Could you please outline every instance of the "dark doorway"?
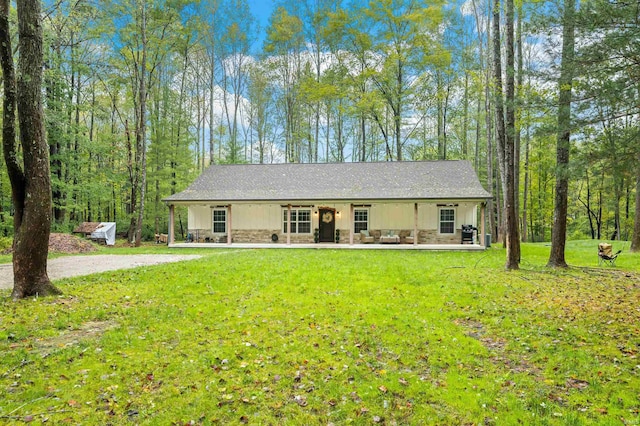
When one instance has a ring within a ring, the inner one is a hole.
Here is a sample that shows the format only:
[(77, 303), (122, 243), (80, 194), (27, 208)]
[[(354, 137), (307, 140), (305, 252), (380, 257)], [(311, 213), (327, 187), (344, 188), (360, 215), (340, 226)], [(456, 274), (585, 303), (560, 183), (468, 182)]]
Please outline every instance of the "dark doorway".
[(325, 209), (321, 208), (319, 211), (319, 242), (335, 242), (335, 210), (331, 209)]

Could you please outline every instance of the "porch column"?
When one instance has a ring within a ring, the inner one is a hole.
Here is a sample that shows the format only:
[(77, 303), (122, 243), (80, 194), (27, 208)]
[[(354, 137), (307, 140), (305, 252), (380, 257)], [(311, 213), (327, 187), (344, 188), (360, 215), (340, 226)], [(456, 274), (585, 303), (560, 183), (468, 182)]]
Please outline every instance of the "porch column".
[(417, 246), (418, 242), (418, 236), (419, 238), (418, 231), (418, 204), (417, 201), (414, 205), (414, 229), (413, 236), (414, 234), (413, 242), (414, 246)]
[(352, 245), (354, 244), (354, 228), (353, 230), (355, 218), (354, 215), (354, 206), (352, 202), (350, 205), (350, 226), (349, 224), (350, 229), (350, 233), (349, 244)]
[(291, 208), (292, 208), (291, 204), (288, 204), (287, 209), (287, 245), (291, 245)]
[(227, 244), (231, 245), (232, 241), (232, 207), (230, 203), (227, 207)]
[(169, 208), (168, 239), (167, 244), (170, 245), (174, 243), (174, 231), (175, 223), (174, 210), (174, 206), (172, 203), (170, 206), (169, 204)]
[(481, 246), (485, 246), (486, 238), (485, 234), (486, 208), (486, 202), (485, 202), (481, 204), (481, 217), (480, 222), (481, 231), (480, 229), (481, 239), (480, 244)]

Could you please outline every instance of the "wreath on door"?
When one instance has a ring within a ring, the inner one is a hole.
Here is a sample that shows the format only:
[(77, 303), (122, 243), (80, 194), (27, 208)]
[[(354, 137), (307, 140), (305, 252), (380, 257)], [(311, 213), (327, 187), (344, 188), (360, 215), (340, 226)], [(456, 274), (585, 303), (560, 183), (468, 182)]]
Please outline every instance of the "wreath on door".
[(325, 223), (331, 223), (333, 220), (333, 213), (328, 211), (322, 214), (322, 221)]

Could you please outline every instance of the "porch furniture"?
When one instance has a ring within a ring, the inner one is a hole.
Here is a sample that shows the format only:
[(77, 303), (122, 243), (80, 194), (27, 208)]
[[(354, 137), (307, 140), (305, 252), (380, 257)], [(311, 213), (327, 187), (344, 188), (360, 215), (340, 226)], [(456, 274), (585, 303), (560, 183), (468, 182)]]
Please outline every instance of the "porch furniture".
[(367, 230), (361, 230), (360, 233), (360, 242), (364, 244), (369, 243), (373, 243), (376, 241), (375, 240), (374, 236), (370, 235), (369, 231)]
[(474, 238), (473, 234), (476, 229), (471, 225), (462, 225), (461, 234), (461, 244), (469, 243), (472, 244), (474, 243)]
[(413, 244), (414, 242), (414, 231), (412, 230), (409, 235), (405, 237), (405, 243), (409, 244)]
[(211, 240), (215, 243), (226, 243), (227, 241), (227, 235), (225, 234), (221, 235), (218, 235), (211, 238)]
[(598, 243), (598, 262), (599, 266), (603, 265), (603, 264), (611, 266), (615, 266), (615, 262), (618, 256), (623, 250), (618, 250), (614, 255), (613, 252), (612, 245), (607, 243)]
[(382, 244), (399, 244), (400, 242), (400, 236), (394, 233), (394, 231), (390, 230), (382, 230), (379, 242)]

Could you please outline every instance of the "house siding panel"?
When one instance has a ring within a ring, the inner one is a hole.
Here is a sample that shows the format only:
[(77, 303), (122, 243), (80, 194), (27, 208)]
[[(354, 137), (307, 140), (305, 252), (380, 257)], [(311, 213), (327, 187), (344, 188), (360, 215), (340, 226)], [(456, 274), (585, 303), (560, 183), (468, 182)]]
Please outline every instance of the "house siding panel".
[(202, 206), (196, 205), (194, 206), (189, 206), (188, 211), (188, 218), (189, 227), (195, 229), (212, 229), (212, 223), (211, 208), (208, 206)]
[(234, 220), (233, 226), (233, 230), (260, 230), (279, 229), (281, 226), (281, 208), (279, 205), (259, 204), (250, 204), (246, 205), (238, 204), (232, 205), (232, 212)]

